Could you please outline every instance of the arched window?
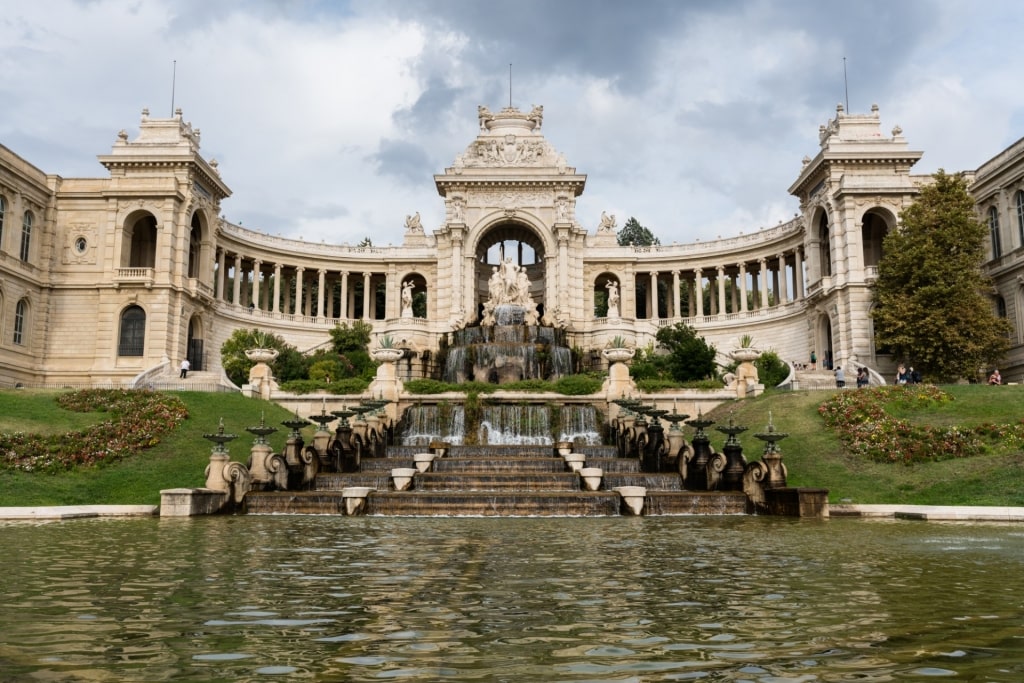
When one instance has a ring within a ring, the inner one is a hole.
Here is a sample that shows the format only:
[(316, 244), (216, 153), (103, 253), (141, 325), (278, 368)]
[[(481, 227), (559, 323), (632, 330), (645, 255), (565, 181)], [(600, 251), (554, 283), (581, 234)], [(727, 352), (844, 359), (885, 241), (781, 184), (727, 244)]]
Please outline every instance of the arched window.
[(992, 245), (992, 254), (993, 258), (997, 258), (1001, 257), (1001, 244), (999, 230), (999, 219), (996, 207), (990, 207), (988, 213), (988, 219)]
[(144, 356), (144, 347), (146, 320), (146, 314), (141, 307), (133, 305), (125, 309), (121, 314), (118, 352), (118, 356)]
[(830, 233), (827, 215), (823, 211), (819, 221), (820, 258), (821, 266), (821, 275), (824, 277), (832, 275), (831, 249), (830, 240)]
[(1001, 296), (996, 296), (996, 302), (997, 316), (1000, 318), (1005, 319), (1008, 317), (1007, 306), (1005, 299)]
[(23, 226), (21, 239), (20, 258), (23, 262), (28, 262), (30, 249), (32, 228), (33, 220), (33, 216), (31, 212), (25, 212), (23, 220)]
[[(1024, 190), (1016, 192), (1015, 200), (1018, 225), (1018, 230), (1020, 245), (1024, 247)], [(2, 224), (2, 211), (0, 211), (0, 224)]]
[(4, 220), (7, 204), (6, 199), (0, 194), (0, 249), (2, 249)]
[(28, 303), (26, 299), (22, 299), (17, 302), (15, 312), (13, 338), (13, 343), (17, 345), (23, 345), (25, 341), (25, 331), (27, 326), (28, 308)]

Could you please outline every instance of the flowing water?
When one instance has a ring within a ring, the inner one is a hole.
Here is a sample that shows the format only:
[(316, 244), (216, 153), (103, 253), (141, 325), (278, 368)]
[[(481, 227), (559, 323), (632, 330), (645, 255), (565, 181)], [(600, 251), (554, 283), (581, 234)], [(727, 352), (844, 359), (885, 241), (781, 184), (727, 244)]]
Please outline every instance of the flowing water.
[(586, 519), (472, 519), (269, 516), (180, 519), (91, 520), (0, 524), (0, 551), (5, 559), (0, 595), (0, 681), (615, 681), (695, 680), (770, 683), (821, 681), (1024, 681), (1024, 527), (1009, 525), (846, 520), (816, 521), (750, 517), (689, 517)]
[(505, 404), (483, 406), (479, 425), (466, 425), (463, 405), (440, 406), (436, 404), (417, 404), (405, 409), (399, 429), (399, 442), (407, 446), (425, 446), (438, 439), (456, 445), (464, 443), (467, 428), (475, 431), (478, 444), (550, 446), (557, 440), (573, 442), (582, 445), (598, 445), (602, 442), (596, 409), (591, 405), (566, 404), (560, 407), (557, 430), (552, 429), (552, 407), (544, 404)]

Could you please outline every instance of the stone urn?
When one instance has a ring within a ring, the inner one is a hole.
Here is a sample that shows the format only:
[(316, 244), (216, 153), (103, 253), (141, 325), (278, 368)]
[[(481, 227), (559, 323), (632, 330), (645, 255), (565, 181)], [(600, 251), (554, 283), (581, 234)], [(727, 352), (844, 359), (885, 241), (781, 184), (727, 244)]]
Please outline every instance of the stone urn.
[(372, 359), (379, 362), (394, 363), (401, 359), (404, 353), (404, 350), (400, 348), (379, 348), (373, 349), (370, 353)]
[(610, 363), (623, 363), (632, 359), (635, 354), (635, 349), (615, 347), (617, 348), (609, 348), (601, 350), (602, 356)]
[(271, 362), (277, 358), (279, 354), (279, 350), (268, 348), (255, 348), (253, 349), (249, 349), (244, 352), (247, 358), (257, 363), (267, 363)]
[(367, 497), (374, 489), (370, 487), (355, 486), (357, 487), (345, 487), (342, 491), (342, 497), (344, 502), (345, 514), (352, 516), (357, 515), (364, 511)]
[(761, 350), (751, 347), (742, 347), (733, 350), (730, 355), (735, 360), (742, 363), (755, 361), (761, 354)]
[(429, 471), (435, 458), (435, 453), (418, 453), (413, 456), (416, 469), (422, 473)]

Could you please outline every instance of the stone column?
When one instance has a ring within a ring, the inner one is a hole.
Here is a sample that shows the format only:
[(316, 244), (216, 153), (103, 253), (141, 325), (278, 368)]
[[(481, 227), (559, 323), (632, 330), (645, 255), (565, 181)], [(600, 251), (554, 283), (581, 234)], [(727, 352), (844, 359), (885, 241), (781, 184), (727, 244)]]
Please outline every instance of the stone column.
[(737, 264), (739, 271), (740, 311), (744, 313), (748, 311), (747, 280), (746, 264), (742, 262)]
[(778, 278), (779, 282), (779, 303), (780, 305), (788, 302), (788, 293), (786, 267), (786, 258), (784, 253), (778, 254), (779, 270), (779, 274)]
[(560, 316), (567, 316), (569, 311), (568, 300), (569, 293), (568, 270), (568, 230), (564, 229), (560, 229), (558, 248), (558, 267), (559, 297), (558, 307)]
[(658, 318), (658, 272), (653, 270), (650, 274), (651, 286), (649, 301), (651, 308), (650, 319), (654, 320)]
[(325, 297), (326, 269), (318, 269), (318, 290), (316, 315), (321, 318), (326, 317), (324, 313)]
[(764, 258), (759, 259), (759, 264), (761, 284), (761, 308), (768, 308), (768, 280), (767, 259)]
[(348, 318), (349, 305), (348, 298), (348, 281), (349, 271), (341, 271), (340, 308), (340, 316), (343, 320)]
[(217, 261), (218, 263), (218, 268), (216, 282), (215, 298), (218, 300), (223, 300), (224, 296), (224, 288), (226, 273), (226, 254), (223, 249), (219, 249)]
[(703, 272), (701, 268), (697, 268), (695, 271), (695, 285), (696, 317), (704, 317), (703, 298)]
[(262, 261), (255, 259), (253, 262), (253, 267), (252, 271), (253, 275), (253, 279), (251, 287), (251, 297), (250, 302), (255, 310), (260, 308), (260, 272)]
[(673, 317), (678, 320), (681, 316), (681, 299), (679, 290), (680, 282), (680, 271), (675, 270), (672, 271), (673, 281)]
[(725, 267), (720, 265), (716, 267), (717, 275), (718, 294), (717, 303), (718, 303), (717, 310), (718, 315), (721, 316), (726, 313), (725, 282)]
[(803, 265), (802, 250), (797, 248), (794, 255), (795, 259), (795, 266), (794, 270), (795, 276), (795, 296), (797, 300), (802, 300), (804, 297), (804, 280)]
[(476, 310), (467, 311), (463, 305), (462, 286), (462, 271), (463, 267), (462, 258), (462, 235), (461, 230), (458, 231), (452, 230), (451, 290), (450, 288), (452, 298), (450, 315), (463, 314), (467, 320), (475, 316)]
[(273, 294), (272, 313), (276, 314), (280, 312), (281, 279), (281, 273), (282, 267), (280, 263), (274, 263), (274, 285)]
[(241, 255), (236, 254), (234, 261), (233, 295), (232, 302), (235, 306), (240, 305), (241, 287), (242, 271), (241, 273), (242, 260)]
[(327, 296), (326, 311), (327, 315), (324, 317), (331, 318), (333, 317), (334, 310), (334, 303), (335, 287), (334, 289), (335, 279), (329, 279), (327, 286)]
[(688, 300), (688, 317), (694, 317), (696, 313), (695, 288), (695, 284), (693, 280), (688, 279), (686, 283), (687, 284)]
[(364, 272), (363, 275), (364, 286), (363, 293), (363, 320), (373, 320), (374, 316), (370, 308), (371, 297), (370, 294), (372, 273), (368, 272)]
[(303, 281), (305, 267), (299, 266), (296, 267), (295, 284), (295, 296), (293, 310), (293, 315), (301, 315), (302, 311)]

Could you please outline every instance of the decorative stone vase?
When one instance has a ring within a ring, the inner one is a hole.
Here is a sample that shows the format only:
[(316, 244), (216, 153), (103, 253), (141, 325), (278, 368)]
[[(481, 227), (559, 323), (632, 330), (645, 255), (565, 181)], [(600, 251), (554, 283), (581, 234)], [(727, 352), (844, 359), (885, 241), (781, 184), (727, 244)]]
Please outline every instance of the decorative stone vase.
[(635, 354), (635, 349), (625, 348), (609, 348), (602, 350), (602, 356), (611, 363), (623, 363), (632, 359)]
[(733, 350), (730, 354), (733, 359), (739, 362), (754, 362), (761, 354), (761, 350), (751, 347), (741, 347)]
[(279, 351), (275, 349), (265, 348), (256, 348), (245, 350), (245, 354), (248, 359), (258, 363), (267, 363), (271, 362), (277, 358), (279, 354)]
[(623, 486), (612, 489), (619, 493), (627, 510), (634, 515), (639, 515), (642, 513), (644, 502), (646, 495), (646, 487), (638, 486)]
[(562, 457), (572, 472), (578, 472), (584, 465), (586, 459), (586, 455), (581, 453), (569, 453)]
[(414, 478), (418, 471), (416, 468), (395, 468), (391, 470), (391, 475), (393, 482), (396, 491), (404, 491), (410, 489)]
[(416, 469), (421, 473), (425, 473), (430, 469), (435, 458), (435, 453), (418, 453), (413, 455)]
[(372, 359), (379, 362), (395, 363), (404, 355), (404, 350), (399, 348), (378, 348), (372, 350), (370, 353)]
[(342, 491), (342, 496), (345, 507), (345, 513), (350, 516), (358, 515), (364, 510), (367, 496), (374, 489), (370, 487), (345, 487)]
[(590, 491), (599, 491), (603, 475), (603, 469), (596, 467), (584, 467), (579, 470), (579, 474), (583, 482), (585, 490)]

